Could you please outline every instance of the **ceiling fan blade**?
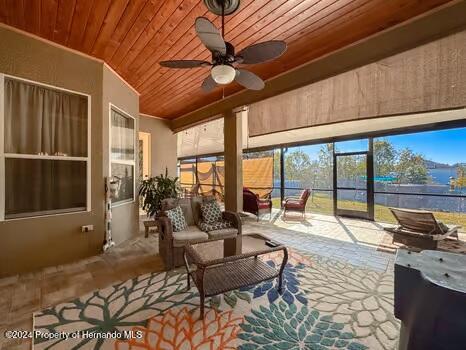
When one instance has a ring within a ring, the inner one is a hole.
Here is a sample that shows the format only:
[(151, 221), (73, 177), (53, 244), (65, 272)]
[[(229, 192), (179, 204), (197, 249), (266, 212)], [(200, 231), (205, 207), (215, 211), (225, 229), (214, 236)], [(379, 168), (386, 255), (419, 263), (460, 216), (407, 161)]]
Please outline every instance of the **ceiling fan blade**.
[(201, 86), (202, 90), (205, 92), (209, 92), (218, 86), (217, 85), (217, 84), (212, 77), (210, 73), (203, 82)]
[(237, 68), (236, 73), (235, 81), (244, 87), (251, 90), (260, 90), (264, 88), (265, 84), (263, 80), (255, 74), (249, 71), (242, 69), (238, 69)]
[(168, 61), (162, 61), (159, 63), (162, 67), (171, 68), (185, 69), (190, 68), (195, 68), (208, 66), (212, 65), (210, 63), (206, 61), (196, 60), (170, 60)]
[(218, 52), (225, 56), (226, 52), (226, 44), (219, 31), (214, 25), (214, 24), (204, 17), (198, 17), (195, 22), (195, 26), (196, 32), (198, 36), (202, 42), (210, 51), (214, 52)]
[(287, 45), (284, 41), (272, 40), (251, 45), (243, 49), (237, 54), (238, 62), (245, 64), (254, 64), (266, 62), (274, 59), (282, 55), (286, 51)]

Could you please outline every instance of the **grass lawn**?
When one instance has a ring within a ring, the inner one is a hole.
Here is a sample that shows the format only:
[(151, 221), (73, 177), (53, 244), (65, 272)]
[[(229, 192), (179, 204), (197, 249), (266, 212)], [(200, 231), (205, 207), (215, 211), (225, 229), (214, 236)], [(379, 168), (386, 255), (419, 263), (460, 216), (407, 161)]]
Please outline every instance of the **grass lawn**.
[[(329, 215), (333, 215), (333, 198), (328, 195), (320, 193), (314, 193), (312, 198), (309, 199), (306, 208), (307, 212), (323, 214)], [(466, 213), (444, 212), (434, 212), (433, 212), (437, 220), (441, 221), (448, 224), (460, 225), (462, 226), (461, 231), (466, 231)], [(374, 209), (375, 211), (375, 220), (379, 222), (392, 223), (396, 223), (396, 222), (388, 207), (376, 204)], [(340, 201), (340, 208), (345, 209), (350, 209), (366, 211), (366, 204), (364, 203), (353, 201)], [(273, 208), (280, 208), (280, 198), (273, 198)]]

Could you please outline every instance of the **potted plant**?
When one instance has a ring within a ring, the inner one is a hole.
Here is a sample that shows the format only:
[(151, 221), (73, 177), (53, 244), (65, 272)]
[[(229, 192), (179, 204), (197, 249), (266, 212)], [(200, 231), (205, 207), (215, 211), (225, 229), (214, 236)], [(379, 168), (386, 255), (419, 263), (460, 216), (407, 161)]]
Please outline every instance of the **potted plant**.
[(162, 208), (162, 200), (169, 198), (178, 198), (181, 191), (178, 181), (178, 177), (173, 178), (168, 176), (168, 170), (166, 168), (165, 175), (161, 174), (158, 176), (146, 179), (142, 181), (139, 191), (139, 195), (143, 197), (142, 207), (149, 217), (160, 215)]

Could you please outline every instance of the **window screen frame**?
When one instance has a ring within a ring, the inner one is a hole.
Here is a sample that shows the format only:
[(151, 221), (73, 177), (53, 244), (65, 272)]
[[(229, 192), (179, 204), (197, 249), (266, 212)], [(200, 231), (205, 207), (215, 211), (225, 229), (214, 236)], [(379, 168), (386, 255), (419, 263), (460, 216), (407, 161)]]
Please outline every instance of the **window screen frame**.
[[(91, 190), (92, 187), (91, 180), (91, 124), (92, 117), (91, 112), (92, 100), (91, 95), (73, 90), (53, 85), (35, 81), (7, 74), (0, 73), (0, 222), (5, 221), (23, 220), (53, 216), (79, 214), (92, 211)], [(87, 154), (83, 157), (66, 156), (44, 155), (25, 154), (5, 153), (5, 78), (39, 86), (47, 89), (61, 91), (85, 97), (87, 100)], [(73, 207), (68, 210), (57, 210), (49, 211), (45, 214), (30, 215), (22, 217), (9, 218), (5, 218), (6, 202), (6, 193), (5, 189), (6, 177), (6, 171), (5, 167), (7, 158), (12, 158), (52, 160), (81, 161), (86, 163), (86, 210), (73, 210)]]
[[(136, 118), (121, 108), (110, 102), (109, 104), (108, 121), (109, 132), (108, 133), (109, 137), (108, 142), (108, 172), (110, 179), (112, 176), (112, 164), (114, 163), (122, 165), (128, 165), (132, 166), (133, 172), (132, 171), (133, 181), (133, 197), (130, 199), (121, 200), (116, 202), (112, 198), (112, 208), (113, 208), (128, 204), (134, 204), (136, 200), (136, 166), (137, 146), (136, 137), (137, 133), (136, 122)], [(112, 110), (124, 116), (133, 120), (133, 160), (124, 160), (120, 159), (116, 160), (112, 160)]]

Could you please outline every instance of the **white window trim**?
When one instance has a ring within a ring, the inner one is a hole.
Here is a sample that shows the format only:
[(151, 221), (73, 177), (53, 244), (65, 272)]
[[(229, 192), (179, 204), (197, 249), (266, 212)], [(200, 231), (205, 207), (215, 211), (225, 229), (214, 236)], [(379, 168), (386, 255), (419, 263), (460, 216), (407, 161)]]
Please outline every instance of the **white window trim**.
[[(112, 163), (122, 164), (127, 165), (133, 165), (133, 198), (128, 200), (123, 200), (113, 203), (112, 199), (112, 209), (123, 205), (134, 204), (136, 200), (136, 176), (135, 178), (136, 170), (136, 158), (137, 154), (136, 145), (137, 147), (136, 138), (137, 134), (136, 127), (136, 118), (121, 108), (110, 102), (109, 105), (109, 114), (108, 118), (109, 126), (108, 155), (109, 159), (108, 170), (109, 177), (113, 176), (112, 175), (111, 168)], [(126, 117), (133, 119), (133, 124), (134, 128), (133, 133), (133, 147), (134, 153), (133, 160), (112, 160), (112, 121), (112, 109), (122, 114)]]
[[(92, 104), (91, 95), (76, 91), (19, 77), (0, 73), (0, 221), (25, 220), (54, 216), (58, 216), (76, 214), (80, 214), (92, 211), (91, 190), (91, 131), (91, 106)], [(43, 155), (4, 153), (4, 125), (5, 121), (4, 100), (5, 95), (4, 86), (5, 78), (17, 80), (52, 89), (71, 93), (86, 97), (88, 102), (87, 121), (87, 136), (88, 140), (87, 149), (87, 157), (82, 157), (48, 156)], [(5, 219), (6, 198), (5, 187), (6, 177), (5, 166), (6, 158), (41, 159), (75, 161), (85, 161), (87, 174), (86, 185), (86, 211), (80, 210), (69, 212), (60, 212), (42, 215), (28, 216), (21, 218), (17, 218)]]

